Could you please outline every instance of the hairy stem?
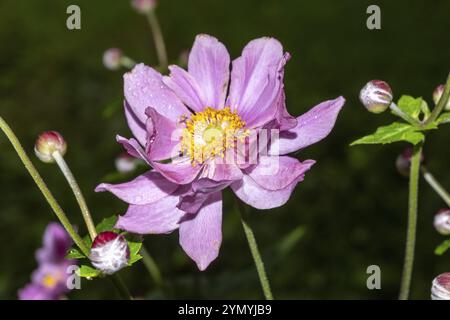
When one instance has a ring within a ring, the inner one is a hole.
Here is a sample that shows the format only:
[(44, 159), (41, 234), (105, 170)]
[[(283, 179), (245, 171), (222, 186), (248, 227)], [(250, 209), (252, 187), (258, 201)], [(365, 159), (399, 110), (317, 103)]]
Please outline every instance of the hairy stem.
[(436, 179), (425, 167), (422, 167), (422, 169), (423, 177), (434, 190), (446, 203), (449, 208), (450, 206), (450, 195), (447, 191)]
[(429, 117), (424, 123), (424, 125), (426, 125), (436, 120), (449, 101), (450, 93), (450, 73), (449, 73), (444, 89), (443, 93), (436, 106)]
[(422, 149), (422, 143), (414, 146), (413, 153), (411, 160), (409, 184), (408, 223), (407, 230), (405, 254), (399, 298), (401, 300), (407, 300), (409, 296), (413, 268), (415, 247), (416, 231), (417, 217), (418, 199), (419, 181), (420, 161)]
[(76, 199), (78, 203), (84, 220), (88, 230), (90, 236), (93, 241), (97, 235), (96, 229), (91, 216), (90, 212), (83, 195), (76, 180), (66, 162), (60, 152), (55, 151), (52, 155), (66, 179), (71, 188)]
[(268, 278), (266, 272), (257, 244), (252, 228), (249, 225), (246, 220), (246, 209), (244, 205), (237, 199), (239, 209), (241, 216), (241, 220), (245, 235), (253, 258), (257, 271), (260, 283), (266, 300), (274, 300), (273, 296)]
[(158, 19), (154, 10), (149, 10), (146, 16), (150, 26), (154, 41), (160, 67), (162, 70), (166, 70), (168, 66), (168, 58), (164, 38), (160, 26)]
[(26, 153), (17, 137), (1, 116), (0, 118), (0, 127), (7, 137), (13, 146), (23, 164), (29, 173), (47, 201), (59, 220), (74, 242), (85, 255), (89, 255), (89, 249), (83, 240), (76, 232), (66, 215), (43, 180), (41, 176)]

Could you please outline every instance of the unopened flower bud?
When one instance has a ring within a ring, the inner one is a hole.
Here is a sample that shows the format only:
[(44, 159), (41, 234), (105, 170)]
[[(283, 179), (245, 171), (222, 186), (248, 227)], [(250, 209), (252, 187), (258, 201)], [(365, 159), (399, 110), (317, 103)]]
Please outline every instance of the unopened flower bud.
[(450, 300), (450, 273), (443, 273), (435, 278), (432, 283), (431, 294), (431, 299), (434, 300)]
[(126, 240), (123, 236), (111, 231), (108, 231), (99, 233), (93, 242), (89, 257), (93, 266), (99, 270), (104, 274), (112, 274), (127, 266), (130, 256), (130, 251)]
[(129, 155), (128, 153), (124, 152), (117, 157), (115, 161), (115, 165), (118, 172), (123, 173), (128, 173), (132, 172), (136, 169), (139, 162), (139, 160)]
[(42, 161), (46, 163), (50, 163), (54, 162), (53, 153), (58, 151), (63, 157), (67, 149), (67, 145), (63, 137), (58, 132), (54, 131), (46, 131), (40, 135), (36, 141), (35, 146), (35, 153), (38, 158)]
[(112, 70), (118, 70), (121, 66), (121, 60), (123, 56), (123, 53), (121, 49), (117, 48), (111, 48), (107, 50), (106, 50), (103, 55), (103, 63), (106, 68)]
[(157, 4), (157, 0), (132, 0), (132, 2), (131, 3), (133, 8), (140, 13), (147, 13), (155, 8)]
[[(413, 154), (413, 149), (410, 147), (406, 147), (401, 154), (399, 154), (396, 160), (396, 167), (398, 171), (402, 176), (407, 177), (409, 176), (411, 162), (411, 158)], [(421, 153), (421, 156), (420, 163), (423, 164), (425, 159), (423, 153)]]
[(446, 208), (448, 209), (442, 209), (438, 211), (434, 218), (434, 223), (433, 223), (435, 228), (440, 234), (445, 235), (449, 235), (450, 233), (450, 209)]
[(359, 97), (361, 102), (366, 108), (369, 112), (378, 113), (384, 112), (388, 108), (392, 101), (393, 97), (392, 91), (390, 87), (386, 82), (379, 80), (373, 80), (369, 82), (361, 89)]
[[(442, 95), (444, 91), (444, 85), (440, 85), (434, 90), (433, 95), (433, 100), (436, 105), (437, 105), (442, 96)], [(445, 107), (445, 110), (450, 110), (450, 98), (448, 102), (447, 100), (447, 103)]]

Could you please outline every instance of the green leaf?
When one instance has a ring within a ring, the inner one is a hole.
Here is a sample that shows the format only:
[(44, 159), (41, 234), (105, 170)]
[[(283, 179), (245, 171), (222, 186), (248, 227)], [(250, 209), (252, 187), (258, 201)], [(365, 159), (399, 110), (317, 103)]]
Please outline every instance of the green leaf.
[(387, 126), (379, 127), (376, 132), (372, 134), (359, 139), (351, 143), (351, 146), (355, 145), (364, 144), (387, 144), (399, 141), (406, 141), (411, 143), (415, 145), (424, 140), (424, 134), (416, 130), (421, 130), (409, 124), (403, 123), (395, 122)]
[(443, 113), (438, 117), (437, 122), (438, 124), (449, 123), (450, 123), (450, 112), (447, 112)]
[(96, 229), (97, 233), (100, 233), (106, 231), (110, 231), (114, 230), (114, 227), (117, 221), (118, 217), (116, 216), (110, 216), (112, 217), (105, 218), (98, 224), (96, 225)]
[(418, 119), (419, 116), (422, 110), (422, 106), (423, 100), (422, 98), (415, 98), (411, 96), (406, 95), (402, 95), (397, 104), (398, 108), (403, 111), (403, 112), (416, 119)]
[(98, 270), (90, 266), (86, 265), (81, 265), (77, 272), (77, 274), (81, 277), (88, 278), (90, 278), (88, 279), (97, 277), (101, 275), (101, 272)]
[(136, 262), (142, 259), (142, 257), (139, 253), (141, 249), (142, 245), (142, 237), (132, 235), (127, 237), (127, 241), (130, 251), (130, 259), (128, 263), (129, 266), (133, 265)]
[(86, 258), (86, 256), (80, 251), (76, 248), (71, 248), (65, 258), (68, 259), (79, 259)]
[(441, 255), (447, 251), (450, 247), (450, 239), (448, 240), (446, 240), (443, 242), (436, 248), (434, 253), (437, 255)]

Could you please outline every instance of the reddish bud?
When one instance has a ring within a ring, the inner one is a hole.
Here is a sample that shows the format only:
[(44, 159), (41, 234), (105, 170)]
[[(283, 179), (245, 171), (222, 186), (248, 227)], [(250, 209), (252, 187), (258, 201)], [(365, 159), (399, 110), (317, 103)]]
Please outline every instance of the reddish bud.
[(99, 233), (93, 242), (89, 257), (93, 266), (105, 274), (112, 274), (127, 266), (130, 256), (130, 251), (126, 240), (123, 236), (111, 231), (108, 231)]
[(40, 135), (36, 141), (35, 146), (35, 153), (38, 158), (42, 161), (46, 163), (50, 163), (54, 162), (53, 153), (58, 151), (63, 157), (67, 149), (67, 145), (64, 139), (58, 132), (54, 131), (46, 131)]

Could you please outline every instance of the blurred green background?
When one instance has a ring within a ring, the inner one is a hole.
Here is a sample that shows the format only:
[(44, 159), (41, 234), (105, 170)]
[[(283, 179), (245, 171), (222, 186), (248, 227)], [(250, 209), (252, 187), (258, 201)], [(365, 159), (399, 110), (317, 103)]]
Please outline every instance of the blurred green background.
[[(321, 101), (343, 95), (348, 99), (333, 132), (326, 140), (298, 154), (299, 159), (313, 158), (319, 161), (284, 207), (262, 213), (252, 209), (250, 222), (254, 227), (276, 298), (291, 299), (395, 299), (398, 293), (404, 249), (407, 202), (407, 181), (396, 173), (394, 162), (403, 145), (348, 147), (351, 141), (374, 130), (379, 125), (393, 122), (393, 117), (387, 113), (377, 116), (367, 113), (358, 100), (359, 89), (369, 80), (379, 78), (389, 81), (398, 99), (402, 93), (425, 97), (431, 105), (431, 93), (436, 86), (444, 81), (450, 68), (450, 44), (448, 40), (450, 1), (431, 1), (233, 0), (161, 0), (157, 11), (166, 40), (170, 58), (175, 62), (180, 52), (190, 47), (196, 34), (208, 33), (218, 37), (236, 58), (248, 40), (267, 35), (276, 37), (293, 56), (286, 69), (286, 86), (288, 109), (292, 114), (299, 115)], [(146, 20), (131, 9), (129, 1), (64, 1), (44, 0), (34, 1), (0, 0), (0, 113), (11, 125), (31, 156), (35, 138), (40, 132), (51, 129), (61, 131), (70, 145), (66, 159), (77, 177), (96, 220), (124, 212), (126, 205), (109, 194), (94, 194), (94, 187), (115, 171), (114, 159), (122, 150), (115, 140), (115, 134), (130, 135), (121, 110), (123, 70), (114, 72), (105, 69), (101, 61), (104, 50), (110, 47), (120, 47), (133, 59), (155, 66), (157, 61), (151, 36)], [(135, 296), (152, 298), (263, 298), (231, 193), (227, 193), (224, 208), (224, 238), (219, 258), (204, 272), (199, 271), (178, 245), (177, 232), (167, 236), (147, 236), (145, 244), (161, 268), (165, 283), (163, 288), (156, 287), (141, 263), (121, 272)], [(34, 252), (41, 244), (41, 237), (47, 223), (55, 218), (4, 136), (0, 134), (0, 299), (15, 299), (17, 290), (29, 281), (30, 274), (36, 266)], [(412, 285), (412, 298), (429, 299), (431, 280), (438, 274), (450, 270), (450, 254), (438, 257), (433, 254), (434, 247), (444, 239), (434, 231), (432, 224), (433, 214), (444, 205), (422, 179), (420, 196), (416, 259)], [(450, 187), (449, 153), (450, 126), (429, 135), (425, 149), (429, 168), (445, 186)], [(53, 192), (73, 220), (85, 232), (75, 200), (56, 166), (41, 163), (33, 156), (34, 161)], [(83, 281), (83, 290), (70, 293), (69, 299), (117, 298), (110, 283), (105, 280)], [(366, 27), (366, 6), (376, 3), (382, 7), (382, 30), (369, 31)], [(79, 4), (82, 14), (82, 30), (70, 31), (65, 27), (68, 4)], [(382, 289), (370, 291), (366, 287), (366, 268), (373, 264), (380, 265), (382, 273)]]

